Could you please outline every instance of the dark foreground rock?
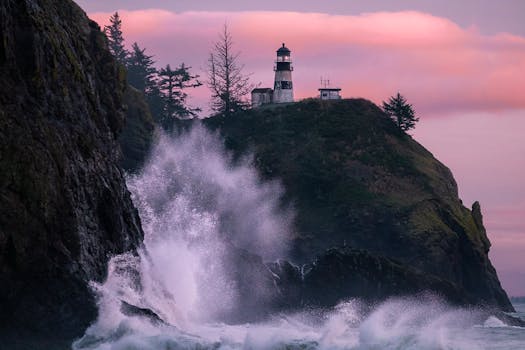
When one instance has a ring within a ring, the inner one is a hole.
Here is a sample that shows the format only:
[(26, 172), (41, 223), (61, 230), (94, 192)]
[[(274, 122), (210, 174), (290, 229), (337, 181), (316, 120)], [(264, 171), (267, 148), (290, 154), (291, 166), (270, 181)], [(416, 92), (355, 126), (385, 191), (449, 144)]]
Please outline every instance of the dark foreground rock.
[(0, 344), (6, 346), (9, 337), (16, 340), (19, 348), (41, 335), (38, 348), (53, 348), (52, 344), (65, 344), (74, 337), (79, 336), (96, 315), (94, 298), (86, 283), (91, 280), (100, 281), (104, 279), (108, 257), (134, 248), (143, 240), (138, 216), (125, 185), (122, 172), (117, 164), (119, 150), (116, 138), (124, 123), (122, 97), (125, 90), (125, 74), (115, 63), (106, 46), (105, 39), (97, 24), (89, 20), (81, 9), (70, 0), (5, 0), (0, 3), (0, 270)]
[(141, 92), (130, 86), (129, 85), (124, 94), (124, 102), (126, 109), (126, 122), (118, 138), (119, 143), (122, 151), (122, 157), (120, 163), (123, 169), (130, 173), (134, 173), (141, 169), (147, 158), (152, 147), (155, 131), (154, 122), (145, 98)]

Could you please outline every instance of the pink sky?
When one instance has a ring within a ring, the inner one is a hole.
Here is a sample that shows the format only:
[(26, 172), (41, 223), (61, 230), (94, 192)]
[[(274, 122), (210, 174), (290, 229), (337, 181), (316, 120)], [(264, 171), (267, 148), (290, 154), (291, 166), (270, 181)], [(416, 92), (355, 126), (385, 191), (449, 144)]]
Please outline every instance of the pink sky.
[[(315, 96), (321, 75), (342, 89), (343, 97), (364, 97), (378, 103), (399, 90), (413, 104), (421, 119), (413, 136), (452, 170), (459, 185), (461, 198), (468, 207), (475, 199), (481, 202), (489, 237), (493, 244), (491, 256), (506, 289), (512, 295), (525, 295), (525, 274), (521, 271), (525, 261), (525, 172), (525, 77), (525, 37), (504, 32), (484, 33), (478, 25), (463, 27), (446, 18), (415, 11), (387, 12), (373, 12), (354, 15), (273, 11), (219, 12), (194, 11), (176, 13), (165, 9), (143, 9), (132, 11), (121, 10), (124, 34), (128, 45), (136, 41), (154, 55), (159, 65), (185, 63), (193, 67), (194, 72), (203, 75), (209, 49), (226, 20), (229, 26), (247, 72), (252, 72), (252, 81), (264, 87), (273, 85), (273, 62), (276, 50), (283, 41), (291, 50), (294, 63), (294, 86), (297, 99)], [(209, 96), (207, 89), (203, 87), (193, 91), (193, 105), (206, 106)], [(111, 13), (93, 13), (89, 16), (102, 25), (107, 23)]]

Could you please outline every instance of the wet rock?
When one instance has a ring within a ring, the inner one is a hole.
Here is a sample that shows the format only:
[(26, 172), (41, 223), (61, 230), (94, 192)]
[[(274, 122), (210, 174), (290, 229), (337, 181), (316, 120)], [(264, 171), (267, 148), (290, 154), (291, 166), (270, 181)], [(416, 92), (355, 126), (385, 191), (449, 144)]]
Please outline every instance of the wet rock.
[(116, 139), (124, 124), (122, 99), (125, 88), (125, 80), (107, 48), (105, 38), (97, 24), (89, 20), (81, 9), (70, 0), (5, 0), (0, 3), (0, 211), (0, 337), (10, 336), (20, 344), (38, 336), (50, 343), (66, 343), (83, 332), (96, 315), (94, 297), (87, 282), (104, 280), (109, 256), (134, 249), (139, 245), (143, 236), (137, 212), (133, 206), (118, 163), (119, 149)]
[(121, 312), (125, 315), (133, 317), (144, 317), (154, 324), (166, 324), (166, 322), (156, 313), (150, 309), (146, 308), (142, 308), (128, 303), (124, 301), (121, 301)]
[(399, 262), (388, 258), (375, 255), (363, 250), (358, 250), (347, 247), (331, 248), (316, 259), (313, 263), (310, 271), (304, 276), (303, 287), (303, 304), (314, 306), (331, 307), (346, 299), (357, 298), (368, 302), (375, 303), (394, 296), (410, 296), (428, 293), (436, 294), (457, 305), (463, 305), (475, 302), (474, 298), (470, 301), (461, 288), (447, 281), (431, 275), (424, 274)]
[(283, 310), (297, 307), (301, 305), (303, 290), (303, 281), (302, 268), (291, 263), (285, 260), (278, 260), (278, 261), (266, 264), (273, 275), (276, 292), (277, 308)]

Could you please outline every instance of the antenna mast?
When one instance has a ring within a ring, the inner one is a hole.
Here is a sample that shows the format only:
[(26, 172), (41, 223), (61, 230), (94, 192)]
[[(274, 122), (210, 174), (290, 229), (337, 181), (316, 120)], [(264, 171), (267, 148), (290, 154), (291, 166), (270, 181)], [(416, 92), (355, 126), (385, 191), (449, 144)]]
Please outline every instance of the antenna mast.
[(321, 86), (324, 88), (328, 88), (330, 84), (330, 80), (328, 79), (323, 79), (323, 77), (321, 77), (320, 82), (321, 82)]

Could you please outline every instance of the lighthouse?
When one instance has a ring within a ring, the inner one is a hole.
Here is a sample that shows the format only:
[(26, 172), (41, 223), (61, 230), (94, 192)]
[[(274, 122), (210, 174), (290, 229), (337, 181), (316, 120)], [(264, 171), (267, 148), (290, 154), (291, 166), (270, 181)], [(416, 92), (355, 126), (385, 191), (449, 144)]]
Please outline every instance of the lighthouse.
[(291, 64), (290, 54), (291, 52), (283, 43), (281, 47), (277, 51), (277, 55), (276, 64), (274, 68), (275, 74), (274, 88), (273, 95), (273, 103), (284, 103), (293, 102), (293, 93), (292, 74), (293, 68)]

